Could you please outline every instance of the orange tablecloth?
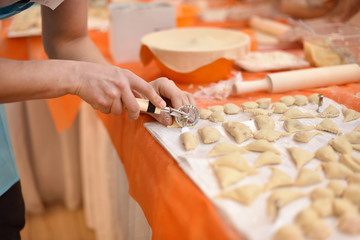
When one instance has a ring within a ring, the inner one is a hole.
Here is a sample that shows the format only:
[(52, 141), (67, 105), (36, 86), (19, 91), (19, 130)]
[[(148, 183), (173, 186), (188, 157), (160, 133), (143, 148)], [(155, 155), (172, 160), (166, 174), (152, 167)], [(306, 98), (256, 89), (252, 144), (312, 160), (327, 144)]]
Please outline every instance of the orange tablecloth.
[[(129, 192), (142, 208), (149, 223), (152, 228), (153, 239), (170, 239), (174, 240), (193, 239), (242, 239), (241, 235), (233, 230), (211, 203), (197, 187), (184, 173), (177, 164), (146, 130), (143, 126), (144, 122), (153, 121), (149, 116), (143, 115), (136, 121), (127, 120), (126, 112), (119, 116), (98, 114), (106, 127), (125, 169), (129, 184)], [(39, 37), (34, 37), (18, 39), (5, 39), (3, 32), (0, 39), (0, 57), (9, 57), (17, 59), (40, 59), (45, 58)], [(360, 101), (355, 95), (360, 89), (360, 82), (341, 86), (332, 86), (323, 88), (289, 92), (285, 95), (305, 94), (309, 95), (315, 92), (321, 93), (350, 108), (360, 111)], [(77, 97), (70, 96), (49, 100), (49, 106), (58, 129), (61, 130), (71, 125), (81, 102)], [(238, 97), (232, 97), (223, 102), (199, 100), (197, 105), (200, 109), (210, 105), (231, 102), (237, 104), (254, 99), (265, 97), (270, 97), (274, 103), (284, 94), (270, 94), (264, 92), (260, 93), (249, 94)], [(136, 61), (135, 63), (121, 64), (120, 67), (127, 68), (146, 80), (150, 81), (162, 75), (153, 63), (145, 67)], [(107, 37), (107, 33), (91, 32), (91, 37), (106, 57), (110, 60)], [(249, 73), (243, 72), (244, 80), (252, 80), (261, 78), (267, 73)], [(179, 85), (184, 90), (194, 91), (197, 86), (189, 90), (187, 85)], [(28, 52), (19, 51), (23, 48), (28, 50)]]

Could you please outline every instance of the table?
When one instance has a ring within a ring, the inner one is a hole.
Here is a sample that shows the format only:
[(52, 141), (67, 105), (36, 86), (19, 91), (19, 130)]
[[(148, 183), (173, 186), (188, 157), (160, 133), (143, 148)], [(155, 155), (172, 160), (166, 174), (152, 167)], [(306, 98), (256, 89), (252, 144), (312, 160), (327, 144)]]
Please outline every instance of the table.
[[(135, 121), (128, 120), (125, 112), (119, 116), (96, 113), (106, 128), (112, 143), (124, 167), (129, 185), (129, 193), (141, 207), (152, 230), (152, 239), (242, 239), (241, 234), (235, 232), (231, 226), (223, 219), (221, 215), (190, 179), (185, 174), (170, 156), (145, 129), (143, 123), (154, 120), (144, 114)], [(283, 94), (270, 94), (263, 92), (228, 98), (224, 101), (208, 101), (200, 100), (196, 103), (200, 109), (215, 104), (223, 104), (230, 102), (237, 104), (257, 98), (270, 97), (274, 103), (282, 96), (299, 94), (308, 95), (318, 92), (354, 110), (360, 111), (360, 101), (355, 95), (360, 89), (360, 83), (353, 83), (342, 86), (332, 86), (316, 89), (309, 89), (301, 91), (294, 91)], [(82, 102), (75, 98), (66, 96), (62, 98), (47, 100), (58, 131), (62, 131), (71, 125)], [(150, 81), (162, 75), (154, 63), (144, 67), (138, 62), (132, 63), (120, 64), (119, 66), (130, 70), (146, 80)], [(111, 60), (107, 43), (107, 33), (93, 32), (90, 35), (105, 57)], [(267, 73), (248, 73), (243, 73), (244, 80), (252, 80), (261, 78)], [(35, 39), (32, 54), (41, 54), (40, 47)], [(183, 90), (194, 91), (198, 86), (189, 89), (187, 85), (179, 85)], [(21, 58), (26, 56), (19, 55), (15, 57)]]

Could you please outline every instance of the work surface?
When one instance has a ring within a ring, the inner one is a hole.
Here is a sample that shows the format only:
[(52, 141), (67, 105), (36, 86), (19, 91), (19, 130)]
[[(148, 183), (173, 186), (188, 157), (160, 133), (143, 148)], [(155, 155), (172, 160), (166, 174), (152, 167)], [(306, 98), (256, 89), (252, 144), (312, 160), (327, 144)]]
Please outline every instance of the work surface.
[[(129, 193), (141, 206), (152, 229), (153, 239), (243, 239), (242, 235), (238, 233), (208, 198), (179, 166), (169, 153), (162, 147), (144, 127), (144, 123), (154, 121), (151, 117), (144, 115), (135, 121), (129, 121), (125, 112), (121, 116), (106, 115), (98, 114), (106, 127), (125, 169), (129, 183)], [(301, 94), (307, 96), (314, 93), (320, 93), (342, 105), (360, 111), (360, 99), (354, 95), (360, 91), (360, 83), (354, 83), (343, 86), (331, 86), (323, 88), (289, 92), (284, 94), (270, 94), (262, 92), (235, 97), (231, 97), (225, 100), (197, 100), (197, 105), (200, 109), (217, 104), (222, 105), (229, 102), (240, 105), (245, 102), (268, 97), (274, 102), (279, 101), (281, 96)], [(41, 38), (33, 37), (17, 39), (7, 39), (4, 34), (7, 28), (4, 28), (0, 39), (0, 56), (23, 60), (30, 59), (46, 59), (41, 44)], [(70, 126), (77, 113), (81, 100), (72, 95), (48, 101), (57, 129), (61, 131)], [(132, 71), (148, 81), (155, 79), (162, 76), (157, 67), (154, 63), (144, 67), (138, 62), (118, 65)], [(90, 32), (91, 37), (106, 57), (110, 60), (107, 37), (107, 33), (95, 32)], [(243, 72), (244, 80), (260, 79), (268, 73), (249, 73)], [(198, 89), (198, 85), (179, 85), (182, 89), (192, 92)], [(23, 49), (29, 50), (25, 53)]]

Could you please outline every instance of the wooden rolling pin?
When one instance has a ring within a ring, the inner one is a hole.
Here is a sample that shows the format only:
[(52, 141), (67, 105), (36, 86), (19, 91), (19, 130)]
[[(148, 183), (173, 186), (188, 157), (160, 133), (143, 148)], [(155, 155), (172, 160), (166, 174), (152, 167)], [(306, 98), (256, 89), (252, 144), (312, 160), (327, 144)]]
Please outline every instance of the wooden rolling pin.
[(232, 94), (237, 95), (259, 91), (266, 91), (272, 93), (279, 93), (288, 91), (320, 87), (332, 85), (339, 85), (354, 82), (360, 82), (360, 68), (358, 64), (348, 64), (344, 65), (340, 65), (327, 67), (323, 67), (299, 70), (290, 71), (268, 74), (263, 80), (251, 81), (245, 81), (233, 84)]

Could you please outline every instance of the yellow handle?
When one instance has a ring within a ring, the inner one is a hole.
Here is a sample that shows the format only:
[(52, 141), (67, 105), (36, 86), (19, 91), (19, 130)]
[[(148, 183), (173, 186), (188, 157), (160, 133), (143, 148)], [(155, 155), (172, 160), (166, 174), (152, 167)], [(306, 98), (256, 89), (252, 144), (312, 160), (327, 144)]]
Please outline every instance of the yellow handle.
[(159, 114), (161, 113), (161, 109), (156, 107), (156, 106), (152, 104), (149, 100), (145, 99), (137, 98), (136, 99), (139, 105), (140, 109), (140, 111), (145, 112)]

